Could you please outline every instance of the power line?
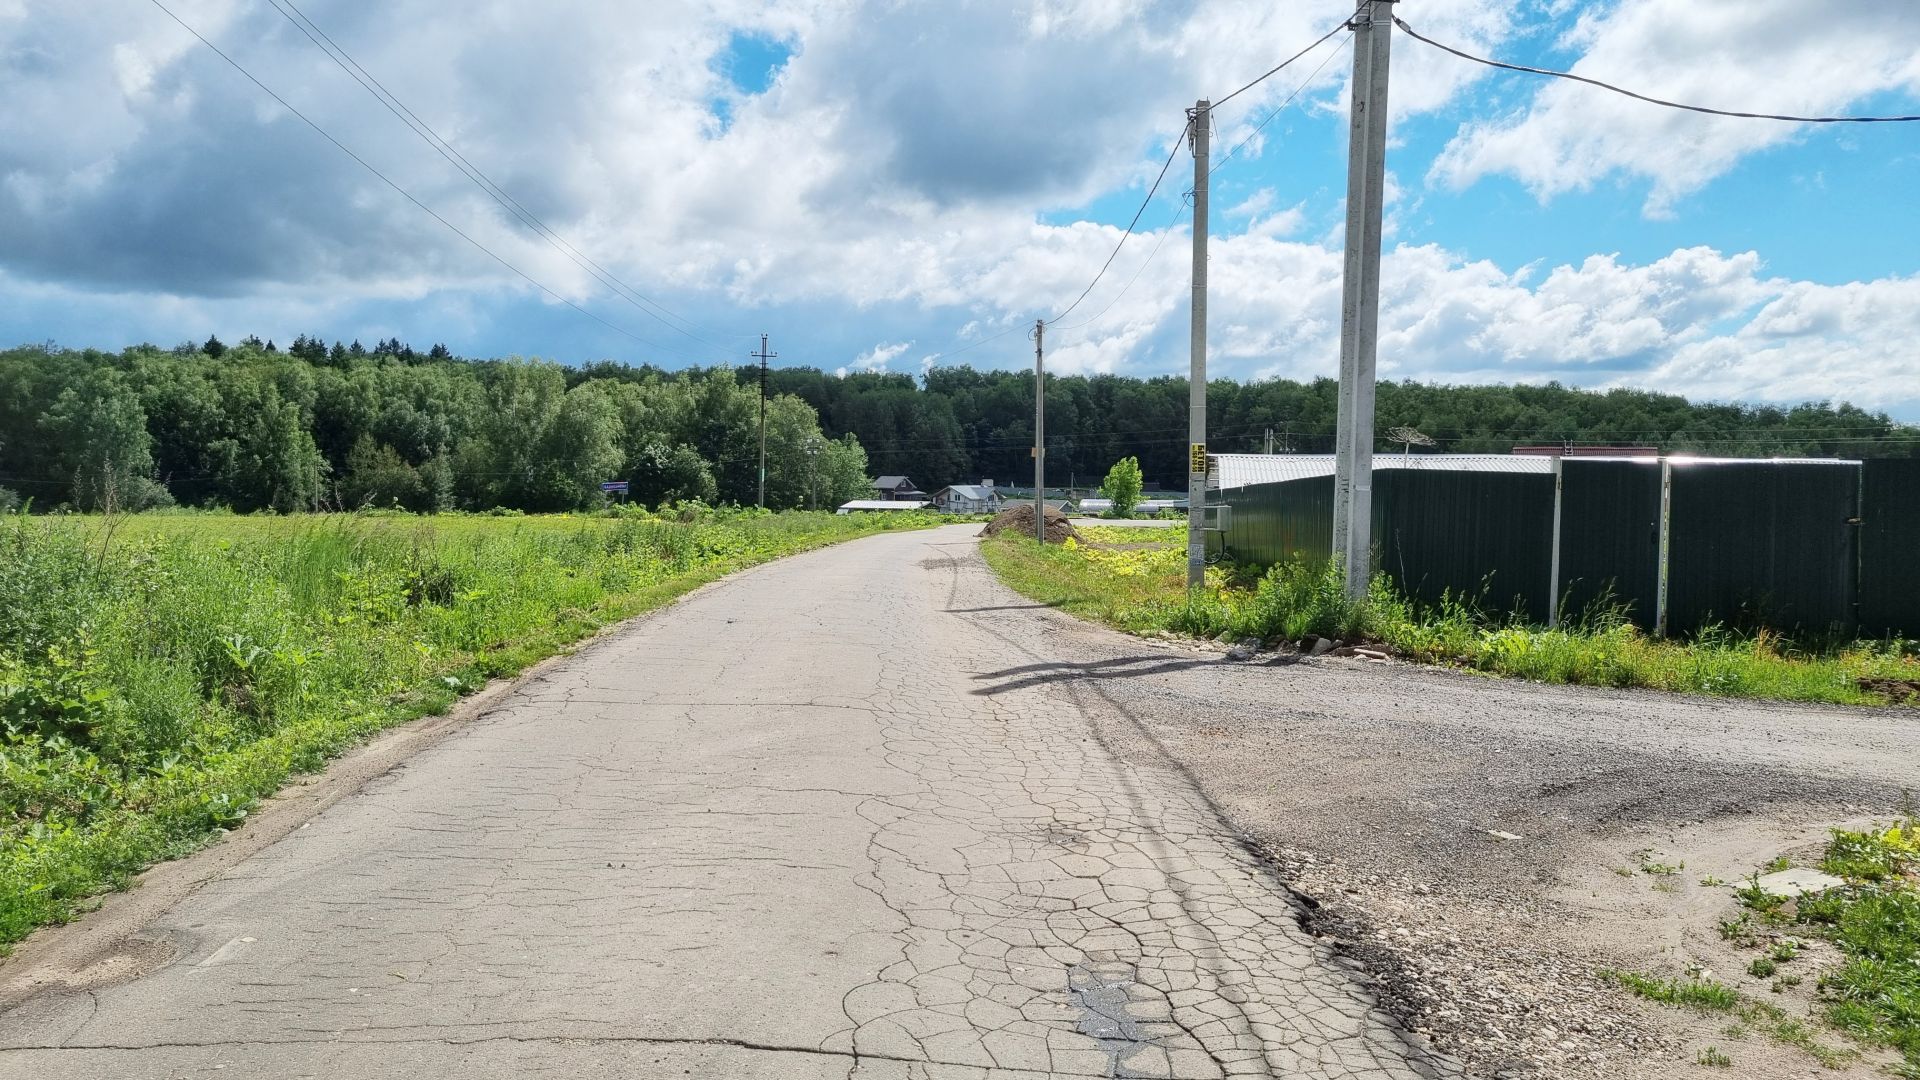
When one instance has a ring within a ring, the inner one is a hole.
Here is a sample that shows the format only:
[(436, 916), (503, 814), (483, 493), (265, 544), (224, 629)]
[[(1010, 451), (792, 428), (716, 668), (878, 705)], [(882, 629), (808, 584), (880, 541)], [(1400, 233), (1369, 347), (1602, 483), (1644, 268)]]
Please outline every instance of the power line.
[(1063, 331), (1080, 329), (1098, 321), (1127, 293), (1157, 256), (1173, 227), (1181, 215), (1182, 210), (1191, 208), (1184, 198), (1174, 210), (1161, 230), (1153, 248), (1120, 291), (1098, 312), (1082, 321), (1058, 328)]
[[(1086, 298), (1108, 270), (1121, 249), (1132, 235), (1141, 217), (1153, 200), (1183, 141), (1181, 137), (1176, 137), (1167, 159), (1126, 229), (1112, 251), (1085, 290), (1065, 309), (1046, 321), (1047, 325), (1054, 325), (1078, 307)], [(1348, 26), (1343, 21), (1311, 44), (1258, 77), (1213, 104), (1215, 108), (1259, 84), (1290, 65)]]
[(664, 347), (594, 313), (548, 287), (453, 224), (376, 168), (291, 104), (170, 9), (160, 0), (149, 1), (284, 108), (389, 187), (465, 241), (550, 297), (618, 333), (642, 344), (665, 351)]
[(1341, 45), (1329, 53), (1306, 79), (1301, 83), (1245, 137), (1211, 167), (1211, 173), (1216, 175), (1232, 160), (1236, 154), (1256, 137), (1308, 87), (1312, 84), (1340, 50), (1351, 42), (1351, 38), (1342, 39)]
[(1268, 71), (1225, 96), (1212, 103), (1212, 108), (1217, 108), (1276, 74), (1290, 65), (1341, 31), (1350, 28), (1349, 22), (1343, 22), (1333, 28), (1302, 50)]
[(1100, 270), (1086, 288), (1072, 304), (1051, 319), (1046, 320), (1048, 325), (1054, 324), (1071, 312), (1082, 302), (1103, 277), (1134, 230), (1148, 206), (1152, 201), (1182, 143), (1182, 138), (1176, 137), (1167, 159), (1119, 241), (1107, 258)]
[(671, 322), (663, 314), (682, 323), (692, 324), (629, 285), (571, 244), (491, 179), (413, 111), (301, 10), (292, 0), (267, 0), (280, 14), (390, 112), (499, 205), (513, 215), (554, 248), (643, 314), (680, 334), (716, 348), (726, 347)]
[(937, 358), (944, 358), (969, 351), (1019, 331), (1026, 331), (1032, 329), (1023, 323), (1018, 323), (986, 337), (975, 341), (959, 348), (932, 354)]
[[(1072, 330), (1082, 328), (1100, 320), (1119, 300), (1123, 298), (1157, 256), (1173, 225), (1180, 215), (1181, 209), (1190, 206), (1183, 198), (1182, 203), (1168, 219), (1147, 259), (1142, 262), (1128, 282), (1098, 313), (1077, 323), (1058, 328), (1062, 330)], [(1211, 170), (1214, 176), (1244, 147), (1296, 99), (1318, 76), (1338, 52), (1338, 48), (1325, 57), (1319, 66), (1278, 106), (1267, 115), (1254, 130), (1224, 156)]]
[(1651, 104), (1715, 116), (1820, 124), (1853, 123), (1891, 123), (1920, 121), (1920, 115), (1861, 116), (1857, 115), (1827, 116), (1809, 116), (1727, 110), (1666, 100), (1633, 91), (1596, 79), (1567, 72), (1499, 61), (1475, 55), (1436, 41), (1417, 32), (1398, 16), (1393, 16), (1393, 22), (1410, 37), (1460, 58), (1489, 67), (1580, 82)]

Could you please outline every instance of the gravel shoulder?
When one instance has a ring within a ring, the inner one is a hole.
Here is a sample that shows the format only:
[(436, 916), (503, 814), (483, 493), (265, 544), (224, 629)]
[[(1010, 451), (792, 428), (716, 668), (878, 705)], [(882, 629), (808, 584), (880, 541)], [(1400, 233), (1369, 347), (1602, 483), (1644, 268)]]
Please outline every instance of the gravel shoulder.
[[(1803, 1019), (1811, 1010), (1814, 979), (1780, 994), (1744, 973), (1745, 958), (1720, 941), (1714, 925), (1735, 910), (1728, 889), (1702, 880), (1738, 881), (1777, 855), (1812, 852), (1831, 827), (1887, 818), (1920, 775), (1920, 716), (1911, 711), (1810, 706), (1531, 684), (1406, 664), (1268, 654), (1237, 661), (1213, 646), (1135, 639), (1002, 593), (1002, 606), (964, 613), (1051, 659), (1016, 677), (1070, 685), (1110, 747), (1127, 760), (1185, 773), (1313, 909), (1313, 926), (1368, 966), (1384, 1004), (1479, 1076), (1598, 1077), (1727, 1076), (1695, 1060), (1709, 1044), (1731, 1055), (1737, 1076), (1879, 1075), (1886, 1058), (1866, 1055), (1841, 1072), (1755, 1033), (1730, 1038), (1727, 1019), (1642, 1003), (1600, 976), (1605, 969), (1674, 975), (1697, 969)], [(962, 579), (992, 578), (977, 555), (952, 571)]]

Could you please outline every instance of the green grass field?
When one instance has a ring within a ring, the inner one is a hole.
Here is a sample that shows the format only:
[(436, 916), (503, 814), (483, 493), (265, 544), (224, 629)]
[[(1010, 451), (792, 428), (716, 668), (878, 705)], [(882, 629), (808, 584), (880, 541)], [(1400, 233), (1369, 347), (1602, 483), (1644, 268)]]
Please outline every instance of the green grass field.
[(1005, 583), (1032, 599), (1132, 632), (1297, 642), (1308, 635), (1381, 643), (1407, 659), (1556, 683), (1648, 688), (1679, 692), (1862, 705), (1888, 705), (1889, 694), (1861, 686), (1863, 678), (1920, 687), (1920, 661), (1911, 642), (1863, 642), (1831, 648), (1800, 649), (1776, 635), (1704, 634), (1691, 641), (1656, 640), (1620, 620), (1597, 617), (1558, 630), (1529, 626), (1458, 603), (1423, 611), (1396, 595), (1389, 580), (1376, 578), (1373, 593), (1359, 604), (1344, 599), (1335, 567), (1286, 564), (1255, 574), (1229, 566), (1208, 567), (1205, 587), (1190, 594), (1185, 585), (1184, 533), (1097, 526), (1083, 529), (1084, 544), (1042, 546), (1008, 532), (984, 545), (985, 558)]
[(646, 611), (730, 572), (788, 554), (870, 533), (935, 524), (928, 515), (851, 515), (701, 510), (667, 520), (648, 516), (242, 516), (196, 513), (62, 519), (0, 518), (0, 952), (39, 925), (66, 919), (153, 862), (193, 849), (241, 820), (256, 801), (376, 731), (450, 706), (459, 696), (561, 650), (613, 622)]

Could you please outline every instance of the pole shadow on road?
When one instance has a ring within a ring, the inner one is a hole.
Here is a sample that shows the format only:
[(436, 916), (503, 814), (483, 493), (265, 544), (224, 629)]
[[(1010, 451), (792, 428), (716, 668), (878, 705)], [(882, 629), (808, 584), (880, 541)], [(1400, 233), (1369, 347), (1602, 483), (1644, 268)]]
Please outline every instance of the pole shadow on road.
[(976, 681), (1006, 680), (971, 691), (974, 695), (985, 696), (1052, 683), (1081, 680), (1098, 681), (1121, 678), (1135, 678), (1175, 672), (1216, 663), (1218, 658), (1193, 658), (1173, 659), (1162, 656), (1141, 655), (1078, 663), (1050, 662), (1019, 666), (972, 675)]
[(966, 608), (954, 608), (940, 609), (944, 613), (978, 613), (1002, 611), (1027, 610), (1044, 610), (1053, 608), (1057, 605), (1038, 603), (1015, 604)]

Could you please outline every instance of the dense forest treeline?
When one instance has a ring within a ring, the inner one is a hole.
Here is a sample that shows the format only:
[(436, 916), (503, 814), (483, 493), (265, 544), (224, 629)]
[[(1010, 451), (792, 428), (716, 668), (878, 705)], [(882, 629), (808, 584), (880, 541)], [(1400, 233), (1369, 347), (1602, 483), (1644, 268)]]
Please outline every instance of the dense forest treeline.
[[(28, 497), (36, 508), (141, 508), (172, 503), (283, 510), (360, 507), (572, 509), (596, 504), (602, 480), (627, 479), (637, 502), (696, 499), (752, 504), (756, 494), (759, 400), (756, 371), (720, 368), (673, 371), (605, 362), (572, 367), (537, 361), (461, 359), (440, 345), (422, 353), (394, 340), (368, 348), (302, 337), (286, 348), (251, 338), (237, 345), (138, 346), (116, 353), (31, 346), (0, 352), (0, 505)], [(770, 507), (829, 506), (864, 493), (870, 474), (905, 474), (925, 489), (986, 478), (1031, 483), (1032, 374), (951, 367), (922, 376), (783, 368), (769, 374), (767, 499)], [(1759, 406), (1691, 403), (1678, 396), (1630, 390), (1591, 392), (1558, 386), (1448, 386), (1403, 382), (1378, 387), (1378, 431), (1405, 424), (1433, 437), (1442, 451), (1505, 452), (1520, 443), (1628, 444), (1733, 456), (1916, 456), (1920, 429), (1847, 405)], [(1184, 476), (1187, 388), (1184, 378), (1050, 377), (1046, 394), (1050, 484), (1091, 488), (1115, 460), (1135, 455), (1148, 479), (1176, 487)], [(1215, 452), (1260, 450), (1270, 430), (1276, 450), (1321, 453), (1331, 448), (1337, 386), (1322, 380), (1209, 383), (1209, 442)]]

